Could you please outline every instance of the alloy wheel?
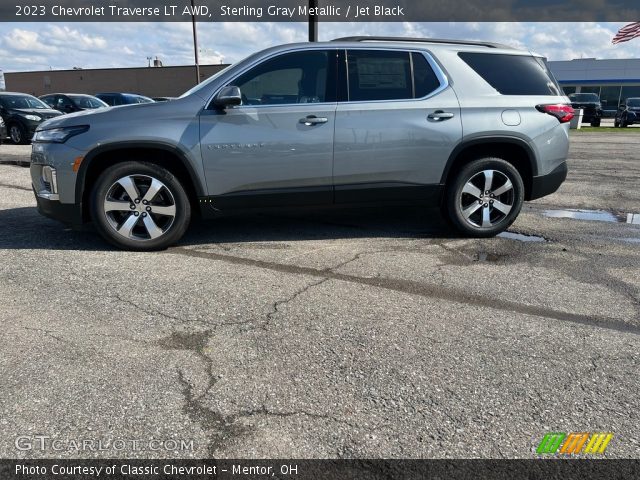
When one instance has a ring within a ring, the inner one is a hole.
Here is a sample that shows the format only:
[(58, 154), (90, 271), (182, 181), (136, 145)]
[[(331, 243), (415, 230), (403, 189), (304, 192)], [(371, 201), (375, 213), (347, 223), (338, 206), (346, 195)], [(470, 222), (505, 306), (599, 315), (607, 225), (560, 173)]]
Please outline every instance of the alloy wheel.
[(174, 196), (167, 186), (159, 180), (147, 175), (138, 175), (134, 174), (123, 177), (114, 182), (108, 190), (103, 202), (103, 210), (110, 226), (121, 236), (128, 239), (143, 241), (155, 239), (165, 234), (174, 223), (176, 214), (176, 205)]
[(510, 213), (515, 203), (514, 187), (508, 176), (498, 170), (488, 169), (474, 174), (465, 184), (459, 197), (459, 207), (463, 217), (468, 223), (475, 227), (490, 228), (503, 221)]
[(22, 142), (22, 133), (20, 128), (16, 125), (12, 125), (10, 128), (10, 136), (13, 143), (18, 144)]

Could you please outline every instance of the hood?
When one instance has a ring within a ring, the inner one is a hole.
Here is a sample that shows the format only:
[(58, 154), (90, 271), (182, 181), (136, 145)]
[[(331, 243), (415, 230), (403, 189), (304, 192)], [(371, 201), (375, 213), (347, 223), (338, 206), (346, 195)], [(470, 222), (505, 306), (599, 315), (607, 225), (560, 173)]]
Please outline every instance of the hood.
[(196, 115), (203, 105), (203, 101), (197, 97), (188, 97), (168, 102), (160, 102), (128, 105), (104, 108), (90, 109), (58, 116), (42, 124), (39, 128), (45, 129), (85, 125), (91, 125), (95, 123), (124, 123), (140, 121), (149, 122), (165, 117), (169, 118), (175, 116)]
[(23, 108), (14, 108), (9, 111), (16, 113), (26, 115), (36, 115), (44, 119), (48, 119), (60, 116), (62, 113), (56, 110), (50, 109)]

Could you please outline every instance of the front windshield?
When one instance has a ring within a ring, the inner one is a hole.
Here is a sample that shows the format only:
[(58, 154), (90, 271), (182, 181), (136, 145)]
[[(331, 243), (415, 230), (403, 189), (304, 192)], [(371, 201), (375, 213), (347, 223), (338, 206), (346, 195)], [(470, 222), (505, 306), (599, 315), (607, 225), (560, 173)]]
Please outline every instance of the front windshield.
[(0, 102), (5, 108), (12, 109), (49, 109), (50, 107), (40, 100), (34, 97), (27, 95), (4, 95), (0, 97)]
[(640, 98), (631, 98), (627, 100), (627, 105), (631, 107), (639, 107), (640, 105)]
[(569, 97), (572, 101), (587, 102), (598, 102), (599, 98), (596, 94), (592, 93), (575, 93), (577, 94), (573, 94), (569, 95)]
[(78, 95), (70, 95), (69, 97), (74, 103), (78, 108), (92, 109), (105, 107), (109, 106), (104, 102), (95, 97)]

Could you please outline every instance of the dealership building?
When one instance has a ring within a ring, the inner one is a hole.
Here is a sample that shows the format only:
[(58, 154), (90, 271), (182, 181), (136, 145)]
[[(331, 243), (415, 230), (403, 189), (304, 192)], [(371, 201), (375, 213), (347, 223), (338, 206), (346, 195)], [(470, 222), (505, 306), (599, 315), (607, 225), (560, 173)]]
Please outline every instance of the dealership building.
[(622, 100), (631, 97), (640, 97), (640, 59), (606, 59), (585, 58), (566, 61), (549, 61), (549, 67), (567, 95), (576, 92), (598, 94), (603, 102), (603, 109), (610, 112), (615, 111)]

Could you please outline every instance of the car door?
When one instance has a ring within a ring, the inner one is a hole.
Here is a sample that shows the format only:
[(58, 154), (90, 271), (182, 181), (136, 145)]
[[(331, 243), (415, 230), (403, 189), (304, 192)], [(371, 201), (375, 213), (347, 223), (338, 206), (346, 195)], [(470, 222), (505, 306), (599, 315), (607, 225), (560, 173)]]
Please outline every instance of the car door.
[(242, 208), (258, 206), (269, 206), (326, 204), (332, 202), (333, 141), (336, 104), (335, 82), (336, 49), (306, 49), (275, 55), (250, 68), (227, 84), (240, 87), (243, 101), (240, 106), (220, 110), (211, 105), (202, 111), (200, 118), (201, 148), (206, 181), (214, 208)]
[(347, 101), (340, 101), (337, 108), (334, 162), (335, 202), (342, 203), (377, 201), (435, 201), (439, 199), (441, 177), (447, 160), (462, 136), (462, 128), (459, 103), (443, 72), (429, 55), (419, 51), (368, 49), (351, 49), (346, 52)]

